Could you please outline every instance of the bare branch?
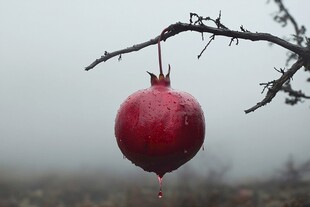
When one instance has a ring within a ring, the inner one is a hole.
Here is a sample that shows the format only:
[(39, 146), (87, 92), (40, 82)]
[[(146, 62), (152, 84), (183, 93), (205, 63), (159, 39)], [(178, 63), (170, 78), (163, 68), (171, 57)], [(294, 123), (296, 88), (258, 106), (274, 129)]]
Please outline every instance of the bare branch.
[(158, 37), (155, 38), (150, 40), (146, 42), (140, 44), (134, 45), (131, 47), (130, 47), (112, 52), (110, 53), (106, 52), (99, 58), (95, 60), (95, 61), (85, 68), (86, 72), (87, 71), (94, 68), (97, 65), (102, 62), (106, 62), (108, 60), (116, 56), (120, 56), (120, 55), (136, 51), (138, 51), (148, 46), (155, 44), (157, 44)]
[(204, 52), (210, 44), (215, 38), (215, 35), (211, 35), (210, 38), (209, 42), (208, 42), (204, 48), (197, 57), (199, 60), (200, 58)]
[(264, 93), (265, 90), (272, 87), (274, 85), (275, 81), (275, 80), (271, 81), (270, 81), (266, 83), (260, 83), (259, 85), (265, 86), (264, 87), (261, 93)]
[(310, 99), (310, 96), (308, 96), (301, 91), (302, 90), (297, 91), (293, 89), (292, 88), (290, 83), (288, 82), (282, 86), (281, 91), (282, 91), (289, 94), (288, 95), (292, 98), (286, 98), (285, 103), (290, 105), (294, 105), (298, 103), (303, 101), (303, 99)]
[[(196, 25), (178, 22), (178, 23), (173, 24), (168, 27), (168, 32), (163, 35), (163, 41), (173, 36), (182, 32), (188, 31), (192, 31), (202, 33), (210, 33), (214, 35), (247, 40), (256, 41), (265, 41), (270, 42), (276, 44), (293, 52), (301, 56), (307, 56), (310, 60), (310, 53), (309, 48), (293, 44), (286, 41), (276, 36), (266, 33), (255, 33), (249, 32), (235, 31), (224, 28), (219, 28), (207, 26), (203, 24)], [(94, 68), (97, 65), (102, 62), (104, 62), (116, 56), (140, 50), (151, 45), (157, 44), (159, 36), (148, 41), (138, 44), (132, 46), (127, 48), (112, 52), (111, 53), (107, 52), (84, 69), (87, 71)]]
[[(221, 12), (220, 10), (219, 15), (217, 19), (214, 19), (210, 17), (206, 17), (200, 16), (196, 13), (190, 13), (190, 24), (199, 25), (205, 25), (204, 22), (205, 20), (205, 22), (212, 21), (217, 27), (218, 28), (225, 29), (229, 29), (226, 26), (221, 23)], [(194, 20), (193, 22), (193, 18), (196, 18), (195, 22)]]
[[(274, 16), (274, 20), (286, 27), (289, 21), (294, 26), (295, 32), (293, 39), (296, 44), (291, 43), (287, 40), (278, 37), (267, 33), (252, 32), (246, 29), (241, 24), (240, 29), (242, 31), (235, 31), (230, 29), (221, 23), (221, 11), (216, 19), (200, 16), (195, 13), (190, 13), (190, 24), (179, 22), (171, 25), (165, 29), (165, 33), (150, 40), (139, 44), (109, 53), (106, 50), (103, 55), (84, 69), (87, 71), (92, 69), (101, 62), (104, 62), (116, 56), (121, 60), (123, 54), (141, 50), (146, 47), (160, 43), (157, 41), (165, 40), (180, 33), (188, 31), (197, 32), (201, 34), (203, 41), (205, 32), (211, 34), (209, 41), (197, 57), (200, 58), (210, 44), (215, 38), (215, 36), (222, 36), (230, 38), (229, 47), (236, 39), (236, 46), (239, 42), (239, 39), (255, 41), (265, 41), (283, 47), (291, 52), (287, 61), (288, 62), (292, 60), (297, 60), (289, 70), (273, 68), (282, 75), (279, 79), (259, 84), (264, 86), (262, 93), (267, 89), (268, 89), (266, 96), (261, 102), (259, 102), (254, 106), (246, 110), (245, 113), (250, 113), (272, 101), (272, 100), (276, 95), (281, 90), (287, 93), (292, 97), (291, 99), (287, 98), (286, 103), (293, 105), (305, 99), (310, 99), (310, 97), (299, 91), (293, 90), (290, 85), (290, 80), (299, 69), (304, 66), (306, 71), (310, 71), (310, 39), (305, 37), (305, 32), (306, 30), (304, 26), (299, 27), (299, 26), (293, 17), (288, 11), (281, 0), (273, 0), (279, 7), (279, 12)], [(206, 25), (207, 21), (216, 25), (214, 27)]]
[[(310, 46), (308, 40), (309, 39), (305, 36), (306, 30), (305, 26), (303, 25), (300, 26), (284, 4), (282, 0), (274, 0), (274, 3), (278, 6), (279, 10), (275, 13), (274, 18), (275, 21), (280, 24), (284, 27), (290, 24), (292, 25), (294, 29), (294, 33), (291, 38), (286, 38), (289, 40), (287, 41), (292, 41), (296, 43), (296, 45), (301, 46), (305, 45), (309, 50)], [(285, 99), (285, 103), (290, 105), (294, 105), (298, 103), (303, 101), (303, 99), (307, 99), (308, 96), (307, 96), (300, 91), (294, 90), (292, 88), (290, 82), (288, 82), (284, 85), (283, 85), (281, 90), (286, 93), (288, 93), (289, 97)], [(288, 51), (287, 53), (287, 57), (286, 64), (287, 65), (292, 61), (294, 61), (298, 59), (298, 55), (299, 54)], [(304, 59), (306, 60), (305, 61), (304, 65), (306, 72), (308, 69), (309, 57)]]
[(290, 21), (293, 26), (295, 31), (295, 37), (294, 39), (299, 46), (301, 46), (303, 41), (302, 35), (304, 35), (306, 30), (307, 29), (303, 26), (299, 27), (298, 23), (296, 21), (290, 13), (284, 4), (282, 0), (274, 0), (276, 4), (277, 4), (279, 8), (279, 12), (274, 16), (274, 20), (282, 24), (283, 27), (285, 27)]
[(238, 38), (232, 37), (230, 42), (229, 45), (230, 47), (234, 41), (235, 39), (236, 41), (236, 45), (240, 44), (239, 43), (239, 42)]
[(284, 84), (291, 79), (296, 72), (303, 66), (304, 62), (302, 58), (299, 58), (292, 66), (292, 67), (282, 74), (282, 75), (279, 79), (275, 80), (270, 88), (268, 88), (268, 91), (264, 99), (260, 102), (259, 102), (254, 106), (244, 111), (247, 113), (253, 112), (257, 109), (263, 106), (272, 101), (272, 100), (281, 89), (282, 89), (283, 85)]
[[(305, 35), (306, 31), (306, 27), (303, 25), (299, 26), (299, 25), (295, 19), (288, 10), (286, 6), (284, 5), (283, 0), (274, 0), (275, 4), (277, 4), (279, 11), (276, 12), (273, 19), (283, 27), (285, 27), (290, 24), (292, 25), (294, 29), (294, 33), (290, 39), (289, 37), (290, 40), (295, 42), (299, 46), (307, 45), (307, 38)], [(298, 56), (296, 53), (288, 52), (287, 55), (286, 65), (287, 65), (293, 60), (297, 60)]]

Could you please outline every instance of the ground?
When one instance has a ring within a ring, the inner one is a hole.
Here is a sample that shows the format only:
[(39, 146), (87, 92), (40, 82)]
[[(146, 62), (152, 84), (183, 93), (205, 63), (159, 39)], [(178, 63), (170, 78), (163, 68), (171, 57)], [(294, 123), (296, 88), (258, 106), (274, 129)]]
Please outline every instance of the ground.
[(46, 173), (41, 175), (23, 176), (14, 176), (13, 173), (0, 173), (0, 207), (90, 207), (101, 207), (156, 206), (189, 206), (193, 207), (197, 206), (222, 207), (236, 206), (289, 207), (310, 207), (310, 182), (306, 181), (291, 183), (268, 180), (263, 182), (250, 182), (232, 185), (214, 182), (210, 182), (202, 177), (192, 176), (188, 179), (184, 179), (184, 176), (171, 182), (166, 182), (164, 186), (164, 197), (160, 199), (157, 195), (159, 188), (158, 183), (154, 181), (150, 182), (146, 177), (141, 178), (137, 175), (128, 175), (128, 177), (110, 173), (106, 173), (102, 172), (80, 173)]

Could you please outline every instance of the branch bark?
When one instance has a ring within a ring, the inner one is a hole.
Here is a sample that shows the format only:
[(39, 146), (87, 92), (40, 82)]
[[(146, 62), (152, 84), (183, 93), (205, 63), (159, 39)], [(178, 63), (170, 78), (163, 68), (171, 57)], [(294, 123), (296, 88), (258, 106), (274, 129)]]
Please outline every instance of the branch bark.
[[(202, 33), (210, 33), (219, 36), (223, 36), (233, 38), (237, 38), (246, 40), (257, 41), (265, 41), (270, 42), (276, 44), (293, 52), (303, 57), (308, 57), (310, 60), (310, 52), (309, 48), (304, 47), (290, 43), (276, 36), (266, 33), (257, 33), (259, 32), (254, 33), (247, 31), (246, 32), (242, 31), (235, 31), (223, 28), (219, 28), (208, 26), (202, 24), (196, 25), (178, 22), (179, 23), (171, 24), (168, 28), (168, 32), (164, 34), (162, 39), (165, 40), (173, 36), (182, 32), (191, 31)], [(100, 63), (108, 60), (114, 57), (124, 54), (140, 50), (146, 47), (157, 44), (159, 36), (158, 36), (150, 40), (139, 44), (134, 45), (130, 47), (112, 52), (111, 53), (107, 52), (88, 66), (84, 68), (87, 71), (92, 69)]]
[(257, 109), (263, 106), (272, 101), (272, 100), (276, 95), (282, 88), (283, 84), (290, 80), (297, 71), (303, 66), (304, 62), (305, 61), (301, 58), (299, 58), (292, 66), (292, 67), (285, 72), (283, 74), (280, 78), (272, 82), (272, 87), (268, 89), (268, 91), (264, 99), (256, 104), (256, 105), (244, 111), (247, 113), (253, 112)]

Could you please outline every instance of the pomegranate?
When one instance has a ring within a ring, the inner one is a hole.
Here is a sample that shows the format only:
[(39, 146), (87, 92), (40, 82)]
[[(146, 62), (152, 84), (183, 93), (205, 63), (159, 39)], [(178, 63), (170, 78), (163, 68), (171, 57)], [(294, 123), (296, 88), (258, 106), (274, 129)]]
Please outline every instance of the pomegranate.
[[(175, 170), (194, 157), (203, 144), (205, 135), (205, 120), (201, 107), (195, 98), (188, 93), (172, 89), (170, 86), (170, 64), (167, 75), (164, 76), (162, 70), (160, 43), (162, 35), (168, 30), (164, 30), (159, 38), (158, 43), (159, 64), (160, 72), (159, 77), (153, 74), (148, 72), (151, 77), (151, 87), (136, 92), (129, 96), (121, 105), (116, 117), (115, 124), (115, 134), (118, 146), (125, 157), (136, 165), (149, 172), (155, 172), (158, 176), (160, 184), (165, 173)], [(163, 196), (160, 189), (159, 197)]]
[(167, 172), (175, 170), (195, 156), (203, 144), (205, 132), (205, 124), (203, 112), (199, 104), (193, 96), (185, 92), (175, 90), (170, 87), (169, 72), (166, 77), (161, 76), (157, 77), (150, 73), (151, 77), (151, 87), (146, 89), (140, 90), (129, 96), (121, 106), (116, 117), (115, 128), (115, 133), (118, 145), (124, 156), (136, 165), (149, 172), (154, 172), (161, 177)]

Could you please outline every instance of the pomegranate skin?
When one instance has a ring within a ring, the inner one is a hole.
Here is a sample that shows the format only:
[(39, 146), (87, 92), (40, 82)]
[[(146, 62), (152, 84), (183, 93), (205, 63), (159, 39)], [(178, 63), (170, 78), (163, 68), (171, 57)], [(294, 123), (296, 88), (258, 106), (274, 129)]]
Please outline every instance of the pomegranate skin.
[(128, 97), (122, 104), (117, 114), (115, 122), (115, 134), (118, 146), (125, 157), (136, 165), (149, 172), (154, 172), (161, 177), (166, 173), (175, 170), (194, 157), (203, 144), (205, 135), (205, 121), (203, 112), (200, 105), (193, 96), (188, 93), (175, 90), (170, 87), (170, 79), (168, 85), (166, 81), (152, 82), (152, 87), (137, 91)]

